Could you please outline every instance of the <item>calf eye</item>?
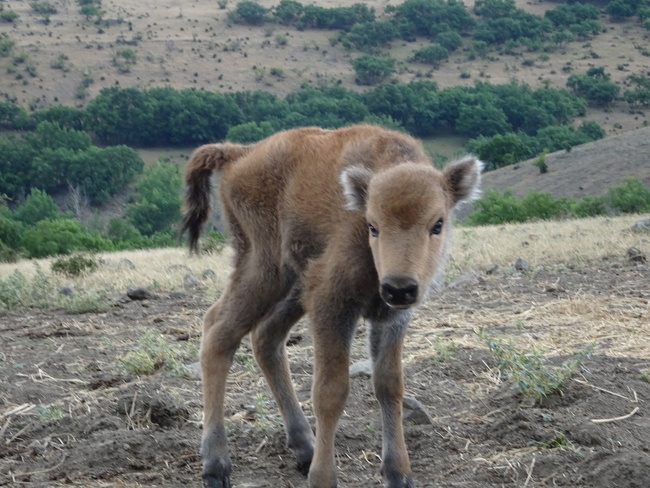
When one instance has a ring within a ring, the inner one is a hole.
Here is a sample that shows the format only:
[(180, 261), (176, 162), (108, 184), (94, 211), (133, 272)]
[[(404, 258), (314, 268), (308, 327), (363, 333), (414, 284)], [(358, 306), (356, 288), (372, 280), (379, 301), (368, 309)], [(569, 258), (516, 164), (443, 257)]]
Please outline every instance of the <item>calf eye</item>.
[(441, 233), (443, 226), (443, 220), (442, 218), (438, 220), (431, 230), (431, 235), (437, 235)]
[(368, 226), (370, 233), (372, 237), (378, 237), (379, 232), (372, 224), (368, 224)]

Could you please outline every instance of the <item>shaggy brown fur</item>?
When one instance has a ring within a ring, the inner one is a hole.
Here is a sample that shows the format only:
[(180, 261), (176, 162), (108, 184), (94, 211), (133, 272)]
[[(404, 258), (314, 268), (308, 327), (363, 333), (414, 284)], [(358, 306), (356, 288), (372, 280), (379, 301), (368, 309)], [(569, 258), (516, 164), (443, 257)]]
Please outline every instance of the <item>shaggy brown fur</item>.
[[(471, 156), (453, 163), (442, 172), (435, 170), (419, 144), (409, 136), (374, 126), (361, 125), (335, 130), (304, 128), (278, 133), (254, 145), (214, 144), (203, 146), (192, 155), (186, 170), (187, 194), (183, 229), (189, 231), (191, 249), (196, 249), (201, 227), (209, 214), (210, 172), (221, 171), (220, 193), (223, 210), (229, 224), (235, 250), (235, 262), (230, 281), (221, 298), (206, 312), (200, 359), (204, 392), (203, 475), (206, 486), (229, 488), (231, 467), (224, 425), (224, 405), (226, 378), (235, 352), (242, 338), (250, 332), (255, 356), (269, 384), (284, 420), (288, 444), (295, 452), (299, 469), (308, 474), (310, 488), (332, 488), (336, 486), (334, 438), (338, 419), (343, 410), (349, 390), (349, 352), (357, 321), (363, 316), (370, 322), (370, 352), (373, 363), (374, 390), (380, 405), (383, 427), (382, 472), (388, 488), (413, 487), (402, 427), (403, 380), (401, 351), (411, 309), (423, 301), (445, 262), (452, 210), (459, 202), (473, 198), (480, 179), (481, 163)], [(311, 320), (315, 357), (312, 397), (316, 424), (316, 439), (303, 413), (292, 386), (285, 350), (287, 332), (306, 312)]]

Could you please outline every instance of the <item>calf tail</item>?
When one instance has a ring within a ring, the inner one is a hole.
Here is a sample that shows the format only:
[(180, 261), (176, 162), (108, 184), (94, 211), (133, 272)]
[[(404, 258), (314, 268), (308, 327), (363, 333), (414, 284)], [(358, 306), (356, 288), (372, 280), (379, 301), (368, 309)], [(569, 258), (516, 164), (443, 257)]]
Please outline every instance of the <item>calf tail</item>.
[(252, 145), (242, 145), (227, 143), (219, 144), (206, 144), (195, 150), (188, 161), (185, 171), (186, 194), (185, 196), (184, 213), (180, 232), (181, 236), (187, 231), (189, 236), (189, 247), (191, 252), (198, 253), (198, 241), (202, 228), (208, 217), (210, 210), (211, 182), (210, 178), (213, 171), (220, 171), (228, 164), (246, 155), (252, 149)]

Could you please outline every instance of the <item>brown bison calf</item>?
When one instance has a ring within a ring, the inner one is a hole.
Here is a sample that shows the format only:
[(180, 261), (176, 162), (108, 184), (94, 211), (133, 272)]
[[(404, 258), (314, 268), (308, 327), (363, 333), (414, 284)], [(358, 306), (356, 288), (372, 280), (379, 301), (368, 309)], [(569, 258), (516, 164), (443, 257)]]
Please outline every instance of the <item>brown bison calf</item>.
[[(374, 388), (381, 410), (383, 437), (381, 470), (388, 488), (413, 487), (402, 425), (403, 373), (400, 353), (412, 309), (426, 298), (428, 290), (441, 273), (448, 246), (453, 207), (476, 194), (482, 163), (470, 156), (448, 165), (442, 173), (434, 168), (417, 141), (406, 135), (374, 126), (362, 125), (335, 130), (304, 128), (279, 133), (253, 145), (209, 144), (196, 149), (186, 169), (187, 194), (183, 230), (189, 231), (191, 249), (196, 250), (201, 227), (209, 214), (210, 176), (214, 170), (221, 171), (220, 195), (224, 213), (230, 226), (235, 252), (234, 269), (222, 297), (206, 312), (200, 357), (203, 378), (204, 420), (202, 447), (204, 484), (210, 487), (229, 488), (231, 467), (224, 424), (224, 402), (227, 374), (242, 337), (250, 333), (256, 359), (272, 391), (284, 421), (288, 444), (296, 456), (299, 469), (308, 475), (310, 488), (337, 487), (334, 440), (337, 425), (349, 391), (349, 353), (358, 318), (368, 319)], [(315, 438), (293, 389), (284, 344), (289, 330), (306, 312), (310, 318), (315, 356), (312, 396), (316, 423)]]

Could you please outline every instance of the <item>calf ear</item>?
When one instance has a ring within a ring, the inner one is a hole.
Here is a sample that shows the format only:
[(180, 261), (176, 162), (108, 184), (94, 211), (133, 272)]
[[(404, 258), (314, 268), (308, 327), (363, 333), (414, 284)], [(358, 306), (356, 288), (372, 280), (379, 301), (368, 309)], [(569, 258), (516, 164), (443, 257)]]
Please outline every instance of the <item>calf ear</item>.
[(467, 156), (451, 163), (444, 168), (443, 173), (452, 198), (452, 205), (455, 206), (461, 203), (470, 201), (478, 198), (481, 175), (483, 168), (483, 163), (473, 156)]
[(344, 190), (345, 206), (348, 210), (364, 210), (366, 203), (368, 185), (372, 176), (372, 172), (364, 166), (350, 166), (343, 171), (340, 176), (340, 182)]

